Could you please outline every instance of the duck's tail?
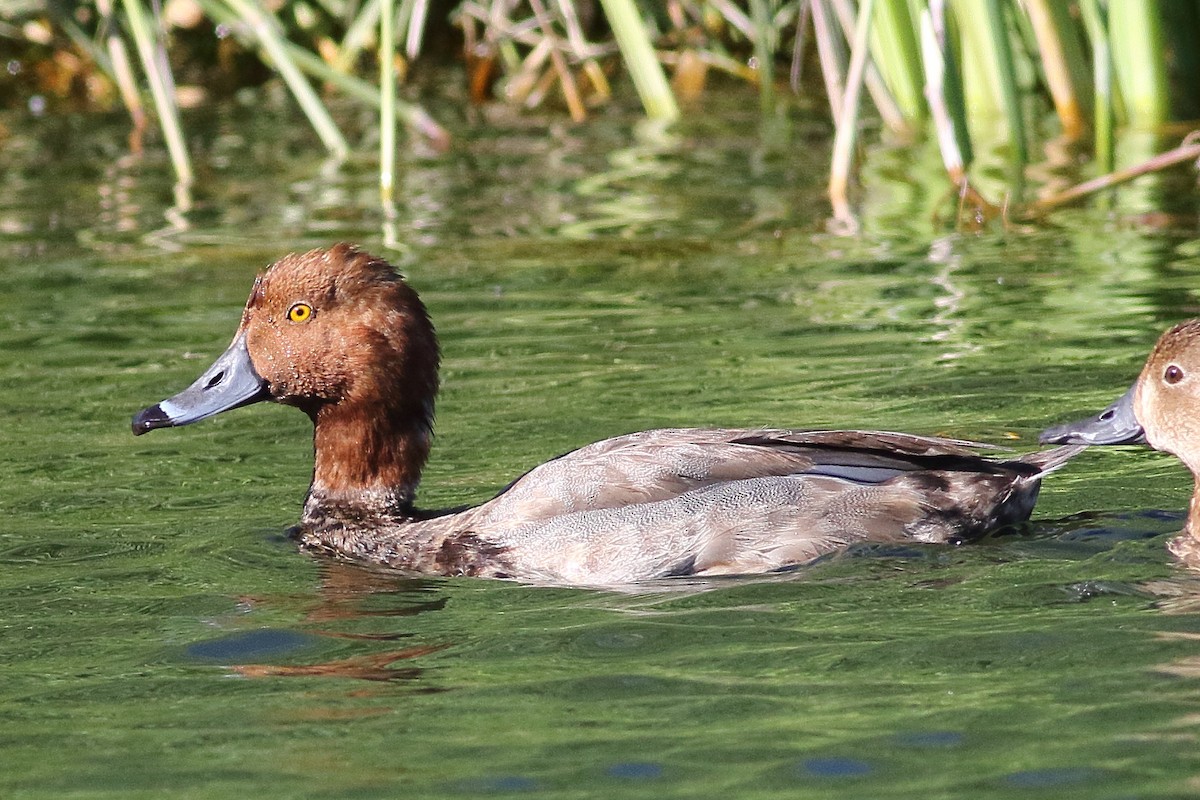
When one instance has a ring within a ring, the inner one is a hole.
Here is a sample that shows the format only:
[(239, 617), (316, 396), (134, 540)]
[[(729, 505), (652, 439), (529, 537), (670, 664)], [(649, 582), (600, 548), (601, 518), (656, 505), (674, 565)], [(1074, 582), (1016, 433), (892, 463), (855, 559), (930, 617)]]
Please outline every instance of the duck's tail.
[(1086, 449), (1087, 445), (1066, 445), (1023, 455), (1018, 460), (1023, 463), (1037, 468), (1039, 478), (1058, 469), (1075, 456)]

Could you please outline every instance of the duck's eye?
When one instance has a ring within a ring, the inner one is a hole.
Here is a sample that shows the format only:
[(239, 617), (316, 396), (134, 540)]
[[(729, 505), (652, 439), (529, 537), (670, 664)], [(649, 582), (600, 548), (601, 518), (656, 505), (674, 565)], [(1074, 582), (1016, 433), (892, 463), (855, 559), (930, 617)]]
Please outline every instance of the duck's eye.
[(1176, 384), (1183, 380), (1185, 376), (1184, 371), (1178, 366), (1174, 364), (1170, 364), (1166, 369), (1163, 376), (1166, 383), (1171, 384)]
[(312, 316), (313, 310), (311, 306), (305, 303), (296, 303), (288, 310), (288, 319), (293, 322), (300, 323), (307, 321)]

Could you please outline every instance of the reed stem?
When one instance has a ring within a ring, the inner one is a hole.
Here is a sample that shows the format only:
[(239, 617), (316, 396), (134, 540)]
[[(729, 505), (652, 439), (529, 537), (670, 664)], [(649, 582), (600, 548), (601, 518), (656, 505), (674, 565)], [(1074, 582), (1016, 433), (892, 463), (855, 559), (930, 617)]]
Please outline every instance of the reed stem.
[(586, 111), (570, 69), (560, 49), (558, 39), (553, 30), (548, 12), (541, 0), (529, 0), (544, 36), (544, 41), (548, 42), (550, 48), (549, 55), (553, 68), (558, 76), (562, 92), (572, 118), (577, 124), (586, 120)]
[(1000, 0), (984, 0), (987, 22), (987, 31), (991, 41), (990, 48), (995, 60), (994, 66), (1004, 114), (1008, 121), (1009, 138), (1015, 162), (1019, 165), (1025, 165), (1028, 160), (1024, 120), (1020, 105), (1014, 65), (1007, 27), (1004, 21)]
[(909, 127), (924, 117), (926, 105), (923, 92), (920, 51), (911, 10), (907, 0), (879, 0), (873, 19), (870, 42), (872, 56), (902, 115)]
[(769, 113), (775, 106), (773, 62), (774, 56), (773, 28), (771, 22), (771, 16), (768, 0), (750, 0), (751, 15), (754, 29), (753, 43), (759, 88), (760, 106), (764, 114)]
[(1170, 167), (1200, 159), (1200, 136), (1192, 133), (1177, 147), (1153, 157), (1133, 166), (1112, 172), (1069, 188), (1050, 197), (1043, 198), (1029, 205), (1024, 211), (1024, 215), (1030, 217), (1038, 216), (1061, 206), (1071, 203), (1084, 197), (1153, 172), (1158, 172)]
[(395, 18), (393, 0), (382, 0), (380, 4), (380, 32), (379, 55), (380, 83), (380, 196), (385, 212), (394, 211), (394, 195), (396, 140), (396, 117), (394, 108), (396, 91), (395, 58), (396, 47), (394, 24)]
[(411, 7), (411, 13), (407, 18), (405, 34), (405, 54), (409, 61), (413, 61), (419, 56), (423, 39), (429, 7), (429, 0), (416, 0)]
[(1103, 9), (1097, 0), (1082, 0), (1080, 6), (1092, 49), (1094, 106), (1093, 113), (1094, 141), (1094, 158), (1103, 173), (1110, 173), (1115, 165), (1114, 121), (1116, 108), (1107, 22)]
[(349, 70), (368, 43), (373, 32), (379, 25), (381, 0), (366, 0), (347, 29), (331, 65), (336, 71), (345, 72)]
[(1135, 3), (1123, 0), (1107, 3), (1108, 19), (1108, 39), (1111, 48), (1115, 77), (1120, 87), (1130, 123), (1139, 126), (1154, 126), (1166, 120), (1170, 110), (1162, 20), (1162, 6), (1159, 0), (1145, 0)]
[(1079, 139), (1086, 130), (1092, 103), (1087, 84), (1086, 62), (1075, 25), (1067, 5), (1055, 0), (1027, 0), (1024, 4), (1036, 39), (1048, 88), (1065, 135), (1071, 139)]
[(849, 179), (857, 136), (859, 105), (865, 67), (869, 53), (869, 36), (875, 0), (863, 0), (860, 6), (851, 51), (845, 91), (834, 140), (829, 189), (835, 220), (852, 229), (858, 227), (849, 208), (848, 190)]
[(966, 167), (971, 163), (972, 157), (969, 134), (966, 126), (962, 96), (957, 92), (956, 75), (947, 41), (945, 0), (931, 0), (929, 7), (921, 12), (919, 20), (927, 95), (938, 143), (944, 166), (952, 182), (960, 186), (966, 184)]
[(680, 112), (673, 94), (655, 54), (647, 31), (643, 24), (633, 0), (600, 0), (602, 6), (647, 115), (653, 119), (670, 122), (678, 119)]
[(161, 45), (142, 8), (140, 0), (123, 0), (123, 5), (135, 43), (151, 92), (170, 158), (178, 182), (183, 188), (190, 187), (194, 178), (181, 127), (178, 110), (168, 78), (162, 74), (166, 59), (160, 60), (158, 50)]
[[(907, 117), (892, 94), (875, 61), (868, 60), (864, 77), (865, 85), (871, 98), (885, 125), (891, 130), (907, 135), (913, 131), (912, 118)], [(848, 40), (853, 38), (855, 22), (852, 0), (833, 0), (832, 5), (844, 35)], [(919, 64), (919, 52), (916, 58)]]
[(840, 127), (843, 96), (845, 92), (845, 73), (848, 57), (843, 36), (839, 33), (834, 11), (829, 0), (811, 0), (810, 7), (822, 76), (831, 110), (831, 115), (835, 128)]
[[(378, 87), (336, 69), (317, 55), (287, 40), (282, 40), (282, 44), (292, 62), (303, 72), (319, 80), (327, 82), (348, 95), (379, 109), (381, 102)], [(420, 106), (402, 101), (398, 97), (394, 100), (396, 116), (408, 126), (427, 138), (437, 147), (443, 149), (449, 145), (450, 137), (448, 132), (441, 126)], [(215, 0), (198, 0), (203, 9), (218, 22), (229, 25), (235, 30), (245, 29), (240, 18)]]
[(224, 0), (228, 5), (249, 27), (263, 50), (291, 91), (328, 151), (337, 158), (344, 158), (349, 152), (349, 146), (324, 106), (291, 57), (274, 17), (260, 8), (255, 0)]

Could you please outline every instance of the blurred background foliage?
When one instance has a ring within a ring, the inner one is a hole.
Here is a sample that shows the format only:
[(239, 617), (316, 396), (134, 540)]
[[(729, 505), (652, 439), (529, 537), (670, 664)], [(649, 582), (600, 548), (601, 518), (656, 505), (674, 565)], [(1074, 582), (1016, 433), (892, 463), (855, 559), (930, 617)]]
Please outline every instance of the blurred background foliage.
[[(1182, 136), (1200, 116), (1200, 0), (1020, 0), (441, 0), (6, 0), (0, 12), (0, 42), (7, 79), (0, 83), (0, 103), (36, 114), (125, 107), (132, 119), (131, 147), (139, 152), (149, 131), (159, 132), (182, 185), (191, 182), (191, 171), (180, 109), (203, 107), (274, 80), (286, 87), (328, 150), (337, 157), (378, 142), (384, 202), (390, 201), (390, 173), (398, 123), (437, 147), (448, 146), (448, 134), (418, 101), (449, 74), (472, 105), (504, 102), (525, 108), (548, 107), (583, 124), (625, 82), (634, 87), (648, 117), (666, 122), (703, 105), (704, 91), (717, 82), (743, 84), (768, 118), (794, 108), (825, 109), (834, 127), (829, 189), (836, 217), (847, 212), (860, 133), (866, 129), (904, 140), (923, 135), (936, 137), (945, 170), (962, 197), (971, 197), (970, 169), (978, 149), (998, 152), (1019, 174), (1035, 141), (1058, 137), (1098, 174), (1113, 169), (1116, 131), (1153, 129)], [(379, 135), (352, 146), (336, 120), (341, 100), (379, 111)], [(981, 197), (973, 205), (995, 212)]]

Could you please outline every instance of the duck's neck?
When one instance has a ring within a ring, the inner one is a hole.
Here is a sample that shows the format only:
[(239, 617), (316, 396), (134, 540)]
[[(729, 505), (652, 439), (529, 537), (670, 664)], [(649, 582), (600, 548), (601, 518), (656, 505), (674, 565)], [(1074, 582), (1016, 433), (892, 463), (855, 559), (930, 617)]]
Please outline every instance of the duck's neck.
[(371, 518), (400, 518), (410, 514), (421, 472), (429, 454), (431, 439), (432, 408), (379, 408), (375, 406), (338, 403), (323, 406), (311, 414), (314, 422), (314, 474), (304, 512), (305, 522), (325, 521), (332, 517), (345, 521), (361, 521)]
[(1190, 536), (1195, 539), (1200, 540), (1200, 474), (1194, 473), (1194, 490), (1189, 505), (1189, 511), (1186, 523), (1184, 529), (1184, 534)]

